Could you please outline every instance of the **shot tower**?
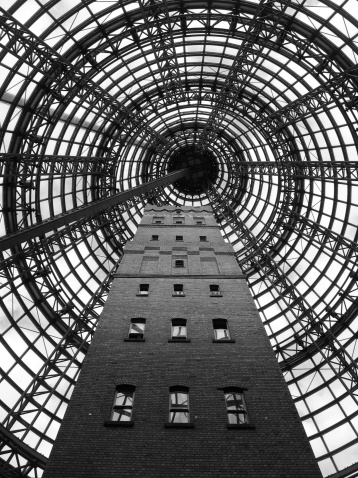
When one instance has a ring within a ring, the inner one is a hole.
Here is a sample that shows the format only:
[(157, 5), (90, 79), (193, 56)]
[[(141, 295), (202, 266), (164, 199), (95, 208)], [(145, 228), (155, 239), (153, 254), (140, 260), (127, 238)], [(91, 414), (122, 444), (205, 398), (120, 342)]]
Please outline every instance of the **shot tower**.
[(95, 336), (68, 409), (44, 477), (182, 477), (259, 477), (312, 478), (321, 476), (289, 393), (278, 366), (242, 273), (235, 259), (231, 245), (224, 242), (210, 207), (164, 207), (146, 206), (143, 218), (134, 239), (126, 245), (124, 258), (117, 272)]

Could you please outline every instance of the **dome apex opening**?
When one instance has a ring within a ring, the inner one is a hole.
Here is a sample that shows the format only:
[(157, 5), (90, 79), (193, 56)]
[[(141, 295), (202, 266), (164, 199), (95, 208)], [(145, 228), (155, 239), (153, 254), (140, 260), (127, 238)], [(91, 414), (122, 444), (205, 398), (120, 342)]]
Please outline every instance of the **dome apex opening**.
[(190, 169), (190, 175), (187, 177), (179, 180), (174, 183), (175, 188), (182, 193), (193, 195), (200, 195), (204, 193), (209, 180), (213, 185), (217, 180), (219, 171), (218, 164), (213, 153), (207, 150), (203, 153), (195, 151), (194, 145), (189, 147), (184, 147), (174, 152), (169, 161), (168, 168), (168, 172), (172, 172), (179, 169), (188, 168)]

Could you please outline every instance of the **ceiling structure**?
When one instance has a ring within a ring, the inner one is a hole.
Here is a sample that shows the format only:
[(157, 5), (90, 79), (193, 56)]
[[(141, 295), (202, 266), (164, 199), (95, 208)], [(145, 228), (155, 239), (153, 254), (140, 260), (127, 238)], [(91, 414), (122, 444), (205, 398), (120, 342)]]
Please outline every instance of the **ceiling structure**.
[[(357, 164), (358, 48), (358, 7), (355, 0), (230, 1), (140, 0), (2, 0), (0, 8), (0, 175), (1, 197), (0, 235), (12, 238), (12, 247), (1, 243), (0, 388), (0, 476), (41, 476), (97, 323), (125, 243), (133, 237), (145, 204), (212, 205), (225, 239), (232, 243), (308, 436), (324, 477), (346, 468), (343, 476), (353, 476), (358, 469), (358, 397), (357, 338), (358, 270), (357, 266), (358, 174)], [(151, 187), (103, 210), (75, 219), (58, 221), (68, 213), (184, 168), (190, 168), (190, 178)], [(43, 223), (49, 224), (45, 232), (33, 233)]]

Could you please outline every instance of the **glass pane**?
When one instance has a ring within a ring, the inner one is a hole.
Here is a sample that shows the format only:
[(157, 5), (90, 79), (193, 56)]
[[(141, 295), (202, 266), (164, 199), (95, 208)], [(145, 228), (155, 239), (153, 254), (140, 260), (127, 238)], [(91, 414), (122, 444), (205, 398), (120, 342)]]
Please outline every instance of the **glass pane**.
[(170, 412), (170, 422), (173, 423), (189, 423), (189, 412), (181, 412), (174, 411)]
[(133, 404), (133, 396), (134, 392), (132, 391), (117, 391), (115, 401), (115, 406), (132, 406)]
[(230, 339), (230, 337), (228, 329), (224, 329), (219, 328), (221, 329), (214, 329), (215, 333), (215, 337), (217, 340), (221, 340)]
[(228, 420), (229, 424), (243, 424), (248, 423), (247, 415), (244, 413), (235, 413), (229, 412), (228, 415)]
[(145, 327), (145, 323), (131, 323), (130, 330), (130, 334), (133, 334), (138, 335), (138, 334), (143, 336)]
[(173, 326), (172, 329), (172, 335), (173, 337), (182, 338), (186, 338), (186, 326)]
[(171, 408), (175, 408), (188, 409), (188, 394), (184, 392), (172, 392), (171, 395)]
[(226, 405), (228, 410), (245, 410), (244, 404), (243, 401), (242, 394), (238, 392), (231, 392), (229, 393), (225, 393)]
[(131, 419), (131, 417), (132, 409), (118, 409), (114, 408), (113, 410), (112, 419), (114, 421), (130, 421)]

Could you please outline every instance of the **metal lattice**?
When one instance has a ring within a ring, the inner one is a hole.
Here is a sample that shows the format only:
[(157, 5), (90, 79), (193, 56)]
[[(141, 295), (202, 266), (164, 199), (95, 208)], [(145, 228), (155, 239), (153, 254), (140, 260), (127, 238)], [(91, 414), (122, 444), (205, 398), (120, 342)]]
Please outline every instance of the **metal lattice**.
[[(6, 477), (41, 476), (99, 318), (125, 243), (133, 237), (145, 204), (200, 205), (211, 204), (226, 240), (232, 243), (300, 415), (323, 475), (355, 476), (358, 451), (358, 317), (358, 199), (357, 113), (358, 101), (358, 8), (354, 0), (285, 0), (225, 1), (147, 0), (112, 2), (89, 0), (4, 0), (0, 7), (0, 189), (0, 292), (0, 415), (0, 475)], [(160, 182), (86, 217), (72, 216), (155, 179)], [(189, 167), (192, 176), (187, 181), (164, 179), (170, 172)]]

